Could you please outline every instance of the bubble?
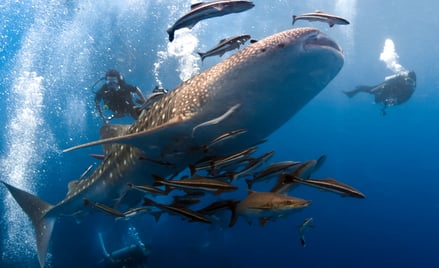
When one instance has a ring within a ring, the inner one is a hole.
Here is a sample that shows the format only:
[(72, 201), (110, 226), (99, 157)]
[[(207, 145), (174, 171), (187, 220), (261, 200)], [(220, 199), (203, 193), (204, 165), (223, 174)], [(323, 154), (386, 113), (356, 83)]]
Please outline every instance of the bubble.
[(381, 61), (385, 62), (387, 68), (391, 70), (391, 71), (395, 73), (406, 72), (406, 70), (403, 66), (398, 63), (398, 59), (399, 57), (397, 53), (396, 52), (394, 42), (390, 39), (386, 39), (385, 42), (384, 46), (379, 58)]

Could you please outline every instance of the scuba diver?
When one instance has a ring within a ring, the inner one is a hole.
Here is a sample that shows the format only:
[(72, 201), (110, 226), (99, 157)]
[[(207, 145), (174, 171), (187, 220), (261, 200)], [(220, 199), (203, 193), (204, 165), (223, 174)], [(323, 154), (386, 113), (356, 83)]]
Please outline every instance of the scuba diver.
[[(139, 88), (126, 83), (122, 75), (117, 70), (111, 69), (106, 72), (105, 79), (105, 83), (96, 94), (94, 101), (100, 115), (106, 124), (113, 118), (121, 118), (127, 115), (131, 115), (135, 119), (137, 119), (139, 114), (135, 108), (136, 107), (133, 101), (133, 94), (137, 94), (136, 103), (142, 105), (145, 101), (144, 96)], [(104, 104), (102, 108), (105, 110), (110, 110), (114, 113), (107, 118), (104, 115), (100, 104), (102, 99)]]
[(102, 251), (103, 251), (104, 257), (98, 264), (97, 262), (97, 267), (102, 267), (109, 268), (107, 267), (124, 268), (142, 268), (147, 267), (148, 260), (151, 250), (150, 245), (145, 245), (140, 239), (136, 229), (132, 225), (128, 230), (128, 234), (132, 243), (129, 245), (113, 251), (109, 252), (105, 246), (102, 234), (98, 232), (98, 236)]
[(361, 85), (350, 91), (344, 91), (345, 94), (350, 98), (361, 92), (372, 94), (375, 96), (375, 103), (382, 103), (384, 106), (381, 111), (382, 111), (383, 115), (387, 115), (385, 109), (388, 107), (401, 104), (405, 102), (410, 98), (414, 91), (416, 87), (416, 75), (414, 71), (409, 71), (411, 72), (404, 71), (391, 76), (386, 78), (384, 82), (374, 86), (367, 86)]

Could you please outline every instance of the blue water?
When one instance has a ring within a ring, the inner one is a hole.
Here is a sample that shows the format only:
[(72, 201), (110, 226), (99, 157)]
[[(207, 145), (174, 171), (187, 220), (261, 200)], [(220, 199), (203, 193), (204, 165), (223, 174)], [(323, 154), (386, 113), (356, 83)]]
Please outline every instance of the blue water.
[[(0, 119), (3, 124), (0, 140), (0, 161), (1, 179), (37, 195), (50, 203), (57, 203), (65, 196), (68, 182), (79, 177), (90, 164), (98, 163), (86, 155), (99, 149), (94, 148), (63, 154), (62, 149), (98, 138), (101, 121), (96, 114), (93, 101), (95, 89), (91, 86), (110, 68), (116, 68), (124, 74), (127, 81), (138, 86), (147, 94), (159, 83), (170, 90), (191, 76), (221, 61), (219, 57), (207, 58), (202, 65), (195, 51), (205, 51), (221, 39), (235, 34), (250, 33), (256, 40), (291, 27), (291, 16), (319, 9), (348, 18), (350, 25), (330, 28), (324, 23), (299, 21), (296, 26), (314, 26), (328, 34), (340, 44), (345, 54), (345, 65), (336, 78), (310, 103), (285, 125), (269, 137), (269, 141), (261, 146), (262, 150), (275, 150), (273, 161), (293, 160), (304, 161), (326, 155), (327, 161), (314, 175), (318, 178), (330, 176), (355, 187), (366, 195), (366, 199), (342, 198), (334, 194), (310, 189), (298, 189), (294, 196), (312, 200), (312, 205), (300, 212), (261, 227), (256, 222), (251, 225), (241, 218), (233, 228), (218, 229), (199, 223), (182, 222), (178, 217), (163, 216), (157, 224), (150, 215), (142, 215), (127, 221), (117, 221), (99, 212), (86, 217), (78, 224), (72, 216), (58, 219), (49, 249), (47, 267), (95, 267), (103, 256), (97, 235), (101, 232), (109, 249), (117, 249), (130, 243), (129, 228), (134, 227), (142, 241), (152, 247), (148, 267), (260, 267), (269, 265), (273, 267), (438, 267), (439, 216), (438, 174), (439, 100), (438, 60), (439, 44), (435, 30), (439, 25), (436, 14), (439, 4), (431, 1), (365, 1), (347, 0), (275, 1), (255, 0), (256, 7), (243, 13), (203, 21), (191, 30), (181, 30), (172, 44), (168, 43), (166, 29), (189, 8), (190, 1), (103, 1), (37, 1), (9, 1), (0, 4)], [(33, 229), (28, 219), (4, 188), (0, 186), (0, 254), (0, 267), (38, 267)], [(349, 100), (342, 92), (361, 84), (377, 84), (393, 73), (380, 58), (386, 39), (394, 41), (397, 62), (407, 70), (415, 70), (418, 78), (416, 91), (406, 104), (389, 108), (385, 117), (380, 114), (380, 105), (374, 104), (372, 96), (365, 94)], [(306, 217), (314, 217), (315, 227), (306, 233), (307, 246), (303, 248), (299, 243), (298, 226)], [(130, 123), (128, 118), (118, 122)]]

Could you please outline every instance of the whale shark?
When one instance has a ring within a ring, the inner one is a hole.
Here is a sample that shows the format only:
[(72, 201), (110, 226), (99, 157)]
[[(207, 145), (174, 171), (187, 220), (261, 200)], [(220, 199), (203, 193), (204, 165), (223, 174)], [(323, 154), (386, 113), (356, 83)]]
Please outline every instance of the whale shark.
[[(115, 209), (130, 208), (142, 201), (144, 193), (139, 191), (132, 191), (130, 185), (150, 185), (154, 183), (153, 174), (164, 178), (177, 174), (205, 156), (206, 145), (213, 144), (208, 148), (211, 155), (227, 155), (258, 144), (283, 125), (326, 87), (331, 80), (338, 74), (344, 63), (343, 53), (338, 44), (325, 34), (314, 28), (295, 28), (272, 35), (250, 45), (214, 66), (202, 72), (181, 84), (140, 114), (139, 118), (131, 125), (106, 125), (101, 128), (101, 139), (67, 149), (65, 152), (102, 144), (104, 155), (100, 165), (83, 178), (70, 182), (65, 198), (56, 204), (50, 204), (32, 194), (11, 185), (6, 182), (2, 182), (30, 219), (35, 231), (39, 264), (44, 267), (52, 231), (57, 218), (61, 216), (82, 216), (96, 206), (103, 207), (108, 211)], [(212, 142), (223, 135), (237, 130), (244, 130), (241, 134), (214, 144)], [(86, 204), (98, 204), (93, 207)]]

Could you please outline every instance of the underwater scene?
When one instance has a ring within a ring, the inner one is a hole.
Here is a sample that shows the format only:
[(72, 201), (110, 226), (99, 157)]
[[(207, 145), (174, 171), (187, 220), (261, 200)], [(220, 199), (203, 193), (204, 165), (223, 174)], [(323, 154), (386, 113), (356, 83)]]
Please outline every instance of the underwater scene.
[(438, 267), (439, 236), (438, 153), (439, 122), (438, 37), (439, 18), (435, 14), (439, 4), (431, 1), (285, 0), (223, 0), (202, 2), (186, 0), (67, 1), (19, 0), (0, 2), (0, 120), (3, 124), (0, 139), (0, 267), (292, 267)]

